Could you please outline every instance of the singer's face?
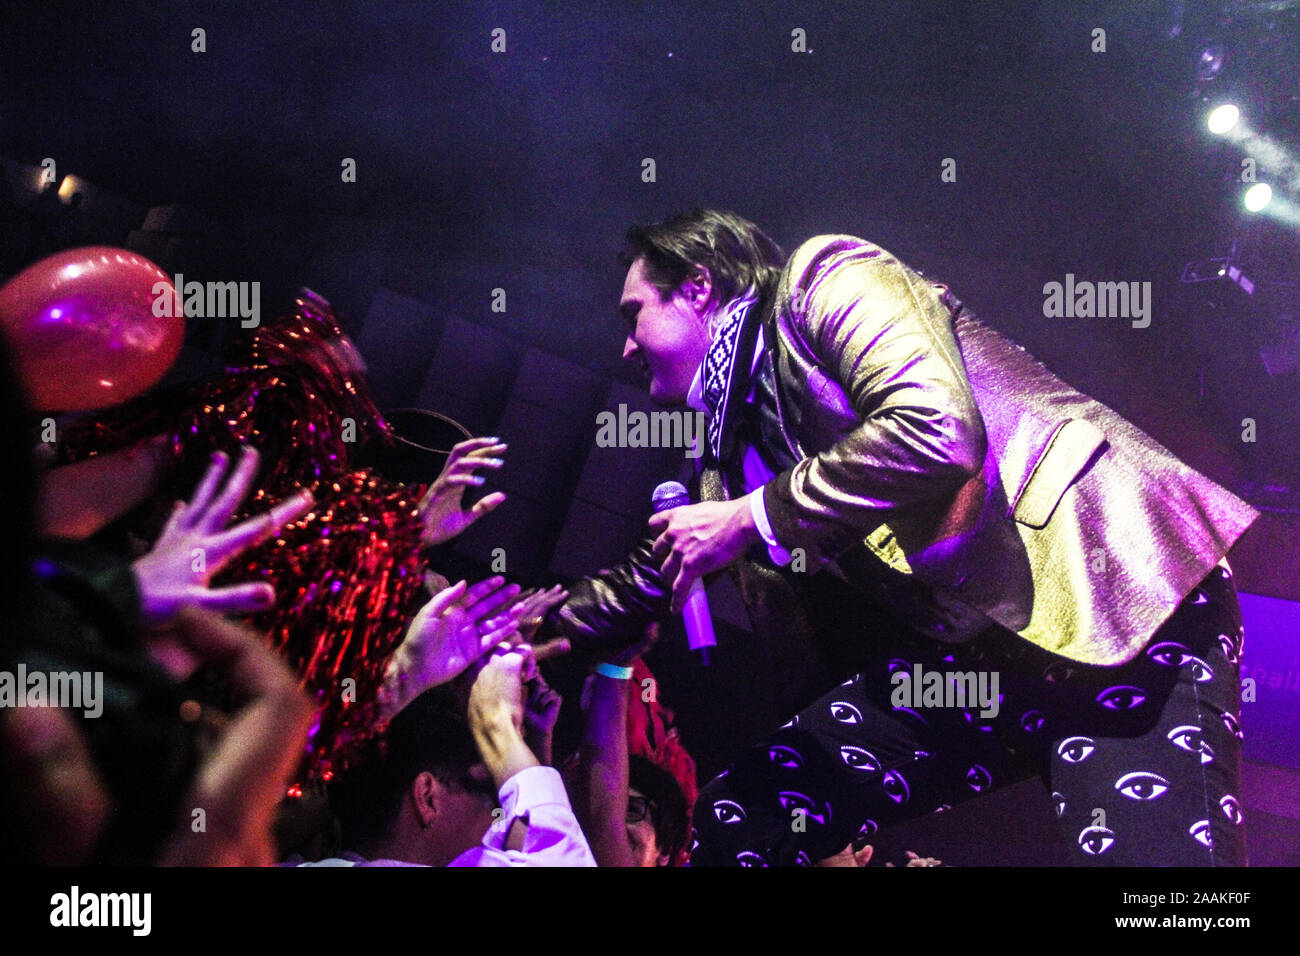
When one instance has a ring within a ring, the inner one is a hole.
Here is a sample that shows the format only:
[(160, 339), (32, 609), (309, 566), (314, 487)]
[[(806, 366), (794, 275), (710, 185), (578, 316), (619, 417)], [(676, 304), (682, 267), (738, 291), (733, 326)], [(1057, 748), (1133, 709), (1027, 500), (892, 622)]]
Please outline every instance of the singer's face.
[(659, 289), (647, 278), (644, 258), (637, 258), (630, 267), (626, 277), (619, 309), (628, 326), (628, 334), (623, 353), (624, 359), (637, 365), (648, 378), (651, 399), (661, 405), (680, 405), (685, 403), (692, 381), (709, 347), (707, 321), (694, 306), (685, 285), (664, 302)]

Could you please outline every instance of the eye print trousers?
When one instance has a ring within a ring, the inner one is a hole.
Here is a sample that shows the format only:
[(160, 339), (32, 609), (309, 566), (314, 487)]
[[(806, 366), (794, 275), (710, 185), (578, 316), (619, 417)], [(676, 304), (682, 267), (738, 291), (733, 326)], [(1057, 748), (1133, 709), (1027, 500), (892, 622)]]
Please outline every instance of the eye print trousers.
[[(1136, 659), (1119, 667), (1088, 666), (1053, 655), (998, 627), (960, 646), (909, 636), (884, 649), (869, 667), (813, 703), (704, 787), (695, 808), (692, 866), (810, 865), (851, 845), (859, 849), (878, 830), (917, 815), (935, 812), (1037, 773), (1046, 784), (1061, 835), (1076, 866), (1237, 866), (1247, 862), (1239, 790), (1241, 744), (1239, 675), (1243, 636), (1239, 604), (1229, 570), (1220, 564), (1188, 595)], [(987, 708), (967, 697), (966, 706), (926, 706), (919, 698), (897, 694), (903, 670), (915, 681), (918, 663), (922, 672), (983, 674), (989, 690), (996, 672), (998, 702)]]

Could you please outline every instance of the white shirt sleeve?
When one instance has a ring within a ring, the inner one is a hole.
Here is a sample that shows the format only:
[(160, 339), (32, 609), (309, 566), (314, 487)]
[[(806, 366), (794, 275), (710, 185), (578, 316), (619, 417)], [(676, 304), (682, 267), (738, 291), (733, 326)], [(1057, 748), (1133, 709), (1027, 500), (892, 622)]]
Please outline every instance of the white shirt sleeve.
[[(457, 857), (449, 866), (474, 866), (595, 867), (596, 862), (574, 815), (560, 775), (553, 767), (538, 766), (525, 769), (511, 777), (498, 792), (503, 812), (485, 835), (481, 845)], [(505, 843), (515, 819), (523, 819), (527, 826), (522, 850), (508, 850)]]
[(773, 532), (767, 515), (763, 498), (764, 485), (760, 485), (749, 494), (749, 499), (751, 514), (758, 531), (767, 546), (770, 559), (778, 566), (785, 566), (791, 562), (791, 554), (778, 543)]

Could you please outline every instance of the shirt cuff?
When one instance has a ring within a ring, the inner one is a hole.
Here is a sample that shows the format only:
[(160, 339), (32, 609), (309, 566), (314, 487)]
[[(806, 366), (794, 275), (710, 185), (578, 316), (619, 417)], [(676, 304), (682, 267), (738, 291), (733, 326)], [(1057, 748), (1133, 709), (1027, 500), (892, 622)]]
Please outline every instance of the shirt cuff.
[[(596, 861), (574, 815), (559, 772), (552, 767), (536, 766), (522, 770), (510, 778), (499, 790), (499, 800), (503, 812), (482, 839), (482, 852), (465, 865), (581, 866), (596, 866)], [(516, 819), (526, 820), (527, 828), (521, 850), (507, 850), (506, 846), (511, 828)]]
[(765, 486), (758, 486), (749, 496), (751, 516), (760, 535), (767, 546), (770, 558), (778, 566), (785, 566), (791, 562), (791, 554), (778, 543), (771, 527), (765, 508), (763, 491)]
[(541, 765), (523, 769), (510, 777), (499, 790), (498, 798), (502, 813), (489, 829), (483, 843), (495, 849), (503, 849), (514, 821), (520, 818), (527, 818), (532, 809), (549, 804), (561, 804), (569, 807), (569, 800), (559, 773), (555, 768)]

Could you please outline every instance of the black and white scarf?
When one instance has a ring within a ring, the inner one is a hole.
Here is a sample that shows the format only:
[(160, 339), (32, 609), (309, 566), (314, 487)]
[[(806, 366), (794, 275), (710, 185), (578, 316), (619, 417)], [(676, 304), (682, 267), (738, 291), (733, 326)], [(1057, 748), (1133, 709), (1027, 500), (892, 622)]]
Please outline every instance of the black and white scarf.
[(736, 413), (736, 407), (743, 403), (749, 381), (760, 323), (755, 306), (757, 300), (753, 296), (740, 298), (731, 303), (707, 353), (704, 362), (702, 396), (711, 416), (708, 428), (709, 447), (716, 461), (724, 461), (724, 452), (730, 453), (731, 425)]

